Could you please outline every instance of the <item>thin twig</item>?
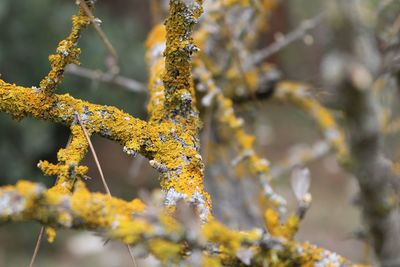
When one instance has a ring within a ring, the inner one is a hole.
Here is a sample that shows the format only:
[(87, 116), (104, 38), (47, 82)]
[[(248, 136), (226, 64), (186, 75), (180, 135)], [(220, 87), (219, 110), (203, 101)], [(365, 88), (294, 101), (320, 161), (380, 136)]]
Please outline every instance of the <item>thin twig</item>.
[(79, 66), (71, 64), (66, 67), (66, 72), (77, 76), (89, 79), (93, 81), (98, 81), (106, 83), (113, 84), (120, 86), (125, 89), (129, 91), (137, 93), (140, 92), (146, 92), (146, 86), (142, 83), (138, 81), (125, 77), (118, 75), (116, 76), (110, 73), (103, 72), (99, 70), (93, 70), (89, 69)]
[(265, 48), (258, 51), (254, 53), (250, 59), (249, 64), (251, 66), (261, 63), (263, 61), (279, 51), (293, 42), (302, 38), (311, 30), (315, 28), (321, 21), (324, 17), (324, 13), (321, 13), (313, 18), (305, 20), (301, 23), (299, 27), (294, 30), (283, 37), (278, 39), (278, 40)]
[(44, 233), (45, 228), (46, 227), (42, 226), (39, 233), (35, 247), (32, 257), (30, 262), (29, 267), (32, 267), (34, 263), (39, 250), (42, 238)]
[(100, 174), (103, 185), (107, 193), (107, 194), (111, 196), (111, 193), (108, 186), (106, 181), (101, 167), (96, 153), (91, 141), (89, 135), (80, 118), (79, 114), (76, 113), (76, 116), (79, 123), (81, 127), (88, 142), (90, 149), (95, 161), (97, 167)]
[(325, 141), (318, 141), (309, 147), (301, 145), (298, 145), (290, 149), (287, 157), (281, 161), (276, 163), (271, 169), (271, 179), (276, 180), (281, 177), (291, 172), (295, 166), (304, 166), (321, 158), (329, 154), (332, 150), (330, 145)]
[(117, 52), (106, 35), (100, 27), (100, 23), (101, 21), (99, 19), (95, 18), (92, 12), (88, 6), (86, 5), (85, 1), (79, 0), (77, 0), (81, 8), (89, 18), (92, 25), (95, 31), (106, 48), (110, 57), (108, 59), (110, 59), (106, 61), (109, 72), (113, 74), (114, 76), (118, 74), (120, 70), (119, 66), (118, 65), (118, 56)]
[[(93, 145), (90, 139), (90, 137), (80, 118), (79, 114), (76, 113), (76, 116), (79, 123), (81, 127), (88, 142), (90, 149), (95, 161), (97, 167), (100, 174), (103, 185), (108, 195), (111, 197), (111, 193), (105, 178), (100, 164), (96, 153)], [(132, 261), (134, 267), (137, 267), (136, 261), (132, 251), (128, 244), (127, 246), (128, 250), (131, 257)]]
[(89, 18), (90, 18), (91, 24), (105, 46), (109, 54), (113, 59), (112, 65), (109, 69), (113, 69), (115, 73), (119, 73), (119, 68), (117, 63), (118, 61), (118, 56), (116, 51), (107, 37), (100, 27), (97, 20), (96, 19), (90, 9), (86, 4), (85, 1), (79, 0), (78, 1), (78, 2), (80, 6)]
[(132, 262), (134, 266), (134, 267), (138, 267), (138, 266), (135, 259), (132, 249), (128, 244), (127, 247), (132, 260)]

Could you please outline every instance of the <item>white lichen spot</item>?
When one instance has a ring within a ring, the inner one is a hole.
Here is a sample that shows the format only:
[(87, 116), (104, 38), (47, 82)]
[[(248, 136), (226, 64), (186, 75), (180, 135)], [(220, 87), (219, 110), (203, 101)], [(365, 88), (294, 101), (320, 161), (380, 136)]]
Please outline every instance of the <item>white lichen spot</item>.
[(165, 43), (160, 43), (155, 45), (154, 45), (151, 51), (152, 57), (152, 58), (156, 59), (163, 54), (163, 53), (166, 48), (166, 47)]
[(24, 210), (26, 201), (25, 199), (18, 196), (16, 192), (9, 192), (11, 193), (6, 193), (1, 196), (0, 197), (0, 216), (14, 216), (18, 215)]
[(112, 230), (115, 230), (120, 224), (119, 220), (117, 218), (116, 220), (112, 222), (111, 227)]
[(192, 101), (192, 97), (190, 93), (186, 92), (184, 92), (181, 96), (182, 101), (185, 102), (190, 102)]
[(169, 168), (165, 165), (155, 160), (150, 160), (149, 163), (151, 166), (159, 172), (161, 173), (165, 173), (165, 172), (169, 171)]
[(195, 191), (189, 200), (189, 203), (193, 203), (197, 209), (198, 210), (201, 221), (204, 222), (206, 221), (209, 213), (209, 210), (206, 204), (206, 202), (203, 195), (200, 193)]
[(314, 267), (341, 267), (342, 265), (340, 256), (339, 256), (335, 253), (328, 251), (324, 251), (321, 256), (321, 260), (315, 263), (314, 262)]
[(340, 136), (340, 134), (338, 130), (334, 128), (330, 128), (326, 130), (324, 134), (326, 139), (330, 141), (335, 140), (337, 140)]
[(211, 91), (202, 98), (202, 105), (206, 107), (209, 107), (211, 105), (212, 101), (217, 93), (217, 91), (213, 90), (215, 91)]
[(11, 198), (10, 198), (9, 194), (4, 194), (4, 195), (0, 197), (0, 215), (2, 216), (6, 216), (10, 215), (9, 207), (11, 202)]
[(133, 149), (130, 148), (126, 146), (124, 146), (123, 149), (123, 151), (127, 154), (132, 156), (135, 157), (137, 156), (137, 152)]
[(102, 23), (101, 19), (97, 18), (94, 18), (92, 22), (98, 25), (99, 27)]
[(177, 205), (175, 204), (180, 200), (185, 200), (187, 196), (186, 194), (177, 192), (174, 188), (171, 188), (167, 190), (165, 197), (164, 204), (167, 206)]

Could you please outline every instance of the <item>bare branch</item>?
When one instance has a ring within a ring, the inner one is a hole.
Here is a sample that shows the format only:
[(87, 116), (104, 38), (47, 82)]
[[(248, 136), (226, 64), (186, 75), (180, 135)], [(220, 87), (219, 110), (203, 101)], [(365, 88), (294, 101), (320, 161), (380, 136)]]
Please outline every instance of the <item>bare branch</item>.
[(141, 93), (146, 92), (146, 85), (138, 81), (125, 77), (107, 72), (103, 72), (99, 70), (91, 70), (77, 65), (71, 64), (66, 67), (66, 73), (68, 73), (94, 81), (104, 82), (105, 83), (117, 85), (131, 92), (137, 93)]
[(278, 179), (283, 176), (291, 172), (295, 166), (303, 166), (309, 163), (319, 159), (327, 154), (331, 151), (331, 147), (328, 142), (324, 141), (318, 141), (309, 147), (305, 145), (296, 145), (290, 149), (288, 153), (286, 158), (274, 164), (271, 169), (271, 175), (272, 179)]
[(293, 42), (303, 38), (307, 33), (313, 29), (322, 21), (324, 17), (324, 13), (322, 13), (310, 19), (304, 20), (300, 25), (300, 26), (293, 31), (285, 35), (280, 38), (275, 42), (263, 49), (256, 52), (252, 54), (247, 65), (252, 66), (260, 63), (274, 54), (278, 52)]

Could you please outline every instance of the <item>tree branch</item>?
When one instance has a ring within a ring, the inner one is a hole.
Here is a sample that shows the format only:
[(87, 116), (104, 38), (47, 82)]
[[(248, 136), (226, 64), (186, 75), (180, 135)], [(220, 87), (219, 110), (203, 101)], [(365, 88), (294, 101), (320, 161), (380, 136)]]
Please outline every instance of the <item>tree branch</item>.
[(65, 67), (66, 73), (85, 78), (94, 81), (104, 82), (105, 83), (117, 85), (131, 92), (137, 93), (141, 93), (146, 92), (146, 86), (140, 82), (133, 79), (114, 74), (107, 72), (103, 72), (99, 70), (93, 70), (81, 67), (77, 65), (72, 64)]
[[(52, 227), (67, 229), (81, 229), (92, 230), (102, 233), (104, 237), (120, 240), (129, 245), (139, 244), (156, 257), (165, 263), (172, 261), (176, 262), (184, 260), (189, 252), (195, 249), (201, 249), (205, 251), (203, 255), (203, 262), (214, 262), (221, 266), (241, 266), (245, 265), (258, 266), (280, 266), (284, 263), (305, 266), (322, 264), (336, 266), (357, 266), (336, 254), (309, 244), (297, 242), (283, 236), (269, 234), (259, 229), (247, 231), (235, 231), (214, 220), (204, 224), (188, 223), (183, 207), (178, 209), (177, 213), (181, 212), (184, 218), (178, 216), (171, 217), (168, 212), (163, 211), (154, 213), (139, 200), (135, 199), (129, 202), (100, 193), (91, 193), (87, 190), (82, 182), (78, 182), (75, 191), (71, 194), (64, 194), (46, 190), (42, 185), (20, 180), (15, 186), (0, 187), (0, 221), (7, 222), (34, 220)], [(285, 226), (279, 225), (272, 215), (269, 225), (271, 233), (285, 233)], [(243, 251), (249, 251), (249, 256), (242, 257)]]
[(145, 144), (149, 142), (151, 133), (156, 135), (154, 127), (149, 127), (147, 123), (128, 114), (114, 107), (93, 104), (79, 99), (76, 99), (67, 94), (63, 95), (55, 94), (51, 96), (47, 96), (36, 88), (28, 88), (10, 84), (0, 80), (0, 111), (5, 112), (20, 120), (28, 115), (34, 118), (44, 120), (70, 125), (74, 124), (75, 118), (74, 112), (77, 112), (90, 133), (96, 133), (108, 139), (117, 141), (126, 146), (125, 151), (129, 153), (139, 152), (148, 156), (153, 154), (145, 149)]

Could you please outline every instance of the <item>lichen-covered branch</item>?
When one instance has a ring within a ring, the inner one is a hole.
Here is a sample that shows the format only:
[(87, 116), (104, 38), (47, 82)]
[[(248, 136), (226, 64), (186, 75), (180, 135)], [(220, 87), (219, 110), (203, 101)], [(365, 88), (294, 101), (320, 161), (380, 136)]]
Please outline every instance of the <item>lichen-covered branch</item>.
[(54, 187), (52, 187), (52, 191), (53, 190), (65, 193), (71, 192), (76, 181), (82, 179), (89, 169), (85, 166), (81, 166), (79, 165), (85, 156), (87, 152), (88, 148), (88, 143), (82, 129), (79, 125), (75, 124), (70, 127), (71, 131), (71, 136), (69, 141), (65, 149), (60, 149), (57, 154), (58, 164), (53, 164), (46, 161), (39, 161), (38, 167), (42, 170), (45, 175), (52, 176), (57, 176), (57, 180)]
[(350, 169), (357, 179), (360, 189), (359, 203), (361, 207), (368, 240), (374, 250), (377, 261), (376, 266), (392, 267), (400, 265), (400, 231), (398, 201), (393, 183), (398, 179), (392, 171), (392, 164), (384, 157), (383, 142), (384, 135), (379, 122), (380, 103), (374, 92), (377, 85), (374, 81), (378, 78), (381, 71), (382, 57), (375, 42), (374, 30), (360, 11), (367, 6), (365, 2), (341, 0), (332, 3), (329, 9), (332, 13), (330, 18), (336, 20), (331, 25), (332, 36), (346, 35), (348, 38), (337, 40), (339, 47), (327, 55), (325, 64), (332, 63), (334, 67), (323, 69), (326, 85), (335, 90), (338, 96), (339, 104), (344, 113), (344, 120), (348, 132), (351, 161)]
[(396, 191), (394, 191), (393, 184), (397, 178), (392, 171), (391, 163), (382, 155), (382, 141), (383, 133), (379, 131), (380, 128), (378, 122), (375, 105), (375, 100), (371, 95), (369, 91), (362, 91), (356, 88), (349, 87), (343, 88), (347, 99), (345, 109), (347, 126), (349, 131), (351, 154), (353, 162), (351, 168), (359, 183), (360, 187), (360, 203), (362, 206), (363, 214), (369, 235), (369, 239), (382, 266), (398, 266), (400, 263), (400, 258), (398, 252), (400, 245), (400, 233), (399, 216)]
[(191, 73), (191, 54), (196, 51), (191, 35), (193, 27), (202, 10), (201, 1), (171, 1), (169, 15), (165, 23), (166, 26), (156, 25), (149, 37), (146, 44), (147, 48), (146, 58), (150, 71), (149, 90), (150, 100), (148, 106), (148, 111), (150, 115), (150, 124), (160, 128), (159, 136), (161, 140), (160, 148), (149, 163), (160, 172), (161, 186), (167, 192), (165, 201), (168, 206), (173, 206), (181, 199), (185, 199), (192, 203), (196, 203), (202, 220), (206, 220), (210, 214), (211, 202), (209, 195), (205, 192), (203, 183), (204, 169), (202, 158), (198, 151), (200, 147), (198, 133), (200, 125), (198, 114), (195, 104), (195, 98)]
[(151, 141), (151, 135), (156, 136), (157, 129), (150, 129), (145, 121), (137, 119), (126, 113), (114, 107), (94, 104), (78, 99), (76, 99), (67, 94), (61, 95), (55, 94), (51, 97), (54, 101), (50, 108), (47, 104), (48, 97), (43, 94), (36, 88), (27, 88), (4, 82), (0, 79), (0, 111), (7, 113), (19, 120), (26, 116), (30, 116), (34, 118), (69, 125), (75, 124), (75, 112), (77, 112), (90, 133), (96, 133), (108, 139), (117, 141), (125, 146), (125, 152), (130, 153), (139, 152), (145, 155), (151, 154), (150, 150), (146, 150), (145, 143)]
[(292, 171), (294, 167), (299, 166), (304, 166), (309, 163), (313, 162), (327, 155), (331, 152), (331, 147), (329, 143), (325, 141), (319, 140), (321, 141), (316, 142), (310, 146), (302, 144), (298, 144), (289, 149), (287, 157), (280, 161), (275, 163), (271, 168), (271, 176), (273, 180), (277, 179), (286, 174)]
[(317, 101), (310, 96), (307, 85), (299, 83), (288, 82), (284, 81), (277, 84), (274, 94), (274, 97), (282, 101), (289, 101), (303, 109), (314, 119), (324, 136), (325, 140), (330, 144), (337, 154), (338, 158), (345, 162), (348, 156), (348, 151), (343, 131), (341, 129), (337, 124), (335, 119), (329, 110), (324, 107)]
[(164, 52), (165, 58), (165, 72), (163, 77), (163, 81), (165, 88), (165, 101), (164, 105), (169, 119), (177, 120), (179, 124), (184, 125), (191, 131), (197, 135), (198, 127), (198, 117), (195, 105), (194, 90), (191, 72), (191, 60), (192, 54), (198, 51), (198, 48), (194, 45), (192, 35), (193, 28), (202, 12), (202, 0), (170, 0), (169, 14), (165, 22), (166, 34), (166, 48)]
[[(56, 50), (56, 54), (50, 55), (49, 58), (51, 69), (47, 75), (40, 82), (38, 91), (43, 94), (42, 99), (42, 104), (45, 109), (51, 108), (54, 104), (55, 97), (53, 96), (54, 92), (58, 85), (62, 83), (65, 69), (68, 64), (79, 64), (78, 58), (80, 54), (80, 50), (77, 45), (80, 33), (90, 22), (87, 12), (94, 8), (94, 2), (90, 1), (87, 6), (84, 2), (80, 3), (79, 14), (72, 17), (72, 27), (69, 36), (65, 39), (60, 41)], [(88, 144), (83, 137), (82, 129), (78, 129), (76, 125), (71, 125), (71, 134), (66, 149), (61, 149), (57, 155), (59, 163), (55, 165), (45, 161), (41, 161), (38, 165), (46, 175), (57, 175), (57, 180), (52, 190), (64, 192), (71, 192), (76, 180), (82, 178), (88, 170), (86, 166), (77, 166), (84, 157), (86, 153)], [(55, 230), (49, 226), (46, 230), (50, 243), (55, 239)], [(38, 245), (35, 250), (39, 248), (40, 240), (44, 228), (42, 226), (38, 241)], [(31, 262), (32, 266), (35, 257), (34, 255)]]
[(129, 154), (141, 153), (151, 159), (150, 164), (164, 176), (161, 182), (162, 188), (167, 191), (166, 205), (173, 206), (179, 199), (186, 199), (190, 202), (197, 204), (202, 218), (206, 219), (210, 213), (211, 201), (203, 186), (203, 165), (198, 150), (198, 141), (188, 132), (170, 122), (166, 122), (158, 124), (148, 124), (125, 113), (114, 107), (103, 106), (76, 99), (68, 95), (52, 95), (55, 104), (49, 109), (45, 106), (46, 96), (36, 89), (25, 88), (4, 82), (0, 80), (0, 111), (6, 112), (19, 119), (29, 115), (35, 118), (71, 125), (75, 123), (75, 112), (77, 112), (86, 128), (91, 133), (96, 133), (108, 139), (117, 141), (124, 146), (124, 151)]
[(218, 119), (221, 124), (227, 126), (231, 131), (239, 147), (239, 152), (237, 158), (233, 160), (233, 165), (236, 165), (240, 162), (244, 161), (249, 163), (249, 168), (252, 174), (256, 175), (263, 189), (263, 192), (268, 201), (279, 210), (282, 215), (286, 213), (286, 200), (274, 191), (269, 183), (270, 183), (269, 163), (266, 159), (260, 157), (255, 151), (254, 146), (255, 137), (245, 131), (243, 126), (244, 122), (243, 119), (236, 116), (233, 107), (233, 102), (224, 96), (221, 89), (214, 82), (210, 73), (201, 62), (196, 61), (196, 69), (195, 67), (196, 76), (200, 79), (199, 83), (207, 89), (207, 93), (202, 100), (202, 104), (205, 106), (209, 106), (214, 99), (217, 104), (218, 112)]
[[(77, 43), (80, 36), (81, 31), (90, 24), (90, 18), (80, 6), (78, 15), (72, 17), (72, 28), (70, 33), (68, 37), (60, 42), (56, 50), (56, 54), (50, 55), (49, 60), (51, 65), (51, 69), (47, 76), (40, 81), (40, 90), (44, 93), (48, 95), (53, 93), (57, 86), (62, 82), (65, 69), (66, 65), (71, 63), (75, 64), (79, 64), (78, 58), (80, 54), (80, 48), (77, 47)], [(92, 1), (87, 1), (88, 8), (93, 8), (93, 4)]]
[(91, 193), (87, 190), (82, 182), (78, 183), (72, 195), (47, 190), (41, 185), (25, 181), (19, 181), (16, 186), (0, 187), (0, 221), (15, 221), (35, 220), (52, 227), (78, 229), (94, 230), (101, 233), (107, 238), (117, 239), (131, 245), (139, 244), (159, 259), (165, 264), (170, 264), (184, 261), (191, 252), (196, 249), (202, 249), (202, 266), (332, 266), (358, 266), (332, 252), (316, 247), (307, 243), (301, 243), (294, 241), (289, 237), (285, 237), (285, 231), (273, 215), (268, 223), (270, 234), (257, 229), (249, 231), (235, 231), (214, 220), (204, 224), (191, 224), (180, 221), (179, 216), (174, 218), (167, 212), (151, 213), (140, 200), (135, 199), (128, 202), (106, 195), (98, 193)]
[[(155, 25), (146, 43), (146, 61), (149, 69), (148, 96), (148, 121), (137, 119), (117, 108), (90, 103), (65, 94), (56, 94), (55, 90), (61, 84), (66, 66), (71, 63), (77, 64), (80, 51), (77, 44), (80, 33), (94, 18), (86, 8), (72, 18), (72, 30), (68, 37), (60, 42), (55, 54), (50, 56), (51, 70), (38, 87), (27, 88), (0, 80), (0, 110), (20, 120), (27, 116), (69, 126), (71, 133), (70, 143), (57, 154), (58, 163), (41, 161), (38, 165), (45, 174), (58, 177), (55, 186), (49, 189), (35, 183), (21, 181), (15, 186), (0, 187), (0, 222), (10, 222), (35, 220), (47, 227), (50, 240), (54, 238), (56, 228), (94, 230), (107, 238), (119, 240), (130, 245), (140, 245), (155, 256), (166, 266), (185, 265), (193, 254), (200, 253), (202, 266), (356, 266), (347, 260), (329, 251), (294, 240), (304, 213), (286, 216), (286, 200), (272, 189), (269, 162), (258, 155), (254, 146), (254, 136), (245, 131), (243, 120), (234, 114), (234, 98), (242, 96), (252, 99), (260, 92), (264, 96), (290, 102), (301, 108), (316, 121), (325, 138), (324, 146), (308, 157), (300, 156), (301, 160), (311, 160), (333, 148), (341, 160), (350, 159), (344, 136), (330, 111), (309, 95), (306, 85), (293, 82), (278, 82), (281, 74), (270, 64), (254, 65), (272, 51), (268, 50), (255, 58), (250, 56), (255, 47), (259, 33), (268, 27), (265, 21), (277, 4), (278, 0), (224, 0), (208, 1), (209, 17), (201, 19), (203, 0), (169, 0), (169, 12), (164, 25)], [(349, 127), (353, 171), (360, 181), (363, 210), (376, 253), (384, 266), (397, 266), (399, 259), (393, 248), (400, 248), (400, 230), (396, 223), (395, 199), (391, 185), (392, 180), (391, 167), (381, 156), (381, 142), (375, 101), (366, 88), (366, 82), (356, 79), (346, 96), (345, 114)], [(242, 231), (231, 229), (213, 218), (210, 197), (204, 187), (204, 164), (200, 152), (199, 132), (201, 125), (192, 75), (192, 64), (198, 88), (208, 89), (201, 102), (206, 107), (216, 101), (218, 122), (228, 128), (239, 152), (232, 165), (245, 163), (258, 179), (267, 202), (263, 211), (264, 229)], [(164, 207), (156, 206), (136, 199), (129, 202), (108, 195), (88, 192), (83, 180), (88, 167), (80, 165), (87, 151), (93, 133), (118, 142), (130, 156), (140, 153), (148, 159), (150, 165), (160, 173), (160, 184), (164, 194)], [(296, 200), (309, 204), (304, 197), (308, 196), (309, 180), (299, 177)], [(311, 24), (303, 24), (293, 38), (270, 48), (275, 52), (317, 24), (318, 18)], [(198, 33), (193, 37), (194, 25), (203, 20)], [(93, 8), (93, 1), (82, 2), (80, 6)], [(192, 55), (198, 51), (195, 41), (202, 50), (193, 61)], [(286, 162), (283, 172), (292, 167), (294, 162)], [(103, 77), (107, 82), (118, 77)]]
[(149, 102), (147, 106), (147, 110), (150, 118), (150, 122), (158, 123), (162, 121), (165, 117), (165, 112), (164, 108), (165, 102), (165, 93), (163, 81), (162, 81), (164, 73), (165, 67), (165, 61), (163, 57), (163, 53), (165, 49), (165, 45), (166, 33), (164, 25), (158, 23), (152, 30), (148, 36), (146, 43), (146, 54), (145, 56), (149, 71), (150, 75), (148, 85)]

